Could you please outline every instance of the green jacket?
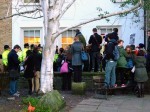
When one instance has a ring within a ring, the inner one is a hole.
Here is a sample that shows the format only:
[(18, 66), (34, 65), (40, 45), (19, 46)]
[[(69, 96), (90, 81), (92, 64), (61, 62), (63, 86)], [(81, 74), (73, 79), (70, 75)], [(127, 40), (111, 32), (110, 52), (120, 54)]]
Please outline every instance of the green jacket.
[(8, 55), (10, 51), (11, 50), (5, 50), (2, 54), (2, 61), (3, 65), (8, 66)]
[(84, 45), (85, 48), (86, 45), (86, 41), (83, 35), (81, 34), (76, 35), (79, 37), (79, 41)]
[(146, 65), (146, 60), (144, 56), (136, 56), (134, 60), (135, 66), (135, 73), (134, 80), (137, 82), (144, 82), (148, 80), (148, 77), (147, 72), (145, 67)]
[(119, 59), (117, 61), (117, 67), (127, 68), (127, 62), (126, 58), (129, 57), (124, 48), (120, 46), (118, 46), (118, 48), (120, 55)]

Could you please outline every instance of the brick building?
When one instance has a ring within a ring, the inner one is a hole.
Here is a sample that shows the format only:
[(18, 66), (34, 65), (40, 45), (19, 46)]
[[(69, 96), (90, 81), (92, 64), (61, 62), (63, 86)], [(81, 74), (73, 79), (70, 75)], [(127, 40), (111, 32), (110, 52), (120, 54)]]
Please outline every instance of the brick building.
[[(0, 55), (3, 51), (3, 46), (6, 44), (12, 46), (12, 18), (7, 19), (1, 20), (0, 21)], [(12, 9), (9, 3), (11, 1), (9, 0), (0, 0), (0, 18), (4, 17), (5, 15), (6, 17), (8, 12), (8, 15), (11, 15), (12, 11)], [(9, 8), (9, 12), (8, 10)]]

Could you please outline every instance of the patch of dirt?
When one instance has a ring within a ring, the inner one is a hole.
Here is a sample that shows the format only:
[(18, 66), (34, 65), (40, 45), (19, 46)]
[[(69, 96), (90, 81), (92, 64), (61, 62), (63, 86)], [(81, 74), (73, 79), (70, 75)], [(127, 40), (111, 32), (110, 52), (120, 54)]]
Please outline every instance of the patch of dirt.
[[(24, 111), (20, 111), (24, 108), (23, 102), (22, 104), (22, 99), (23, 97), (27, 97), (28, 95), (27, 93), (29, 92), (26, 90), (20, 90), (20, 97), (15, 97), (15, 100), (11, 99), (13, 100), (8, 100), (8, 98), (12, 97), (8, 94), (8, 90), (6, 91), (7, 90), (3, 91), (2, 92), (2, 93), (0, 97), (0, 112), (22, 112)], [(68, 112), (73, 108), (79, 103), (83, 100), (86, 99), (87, 99), (93, 96), (93, 93), (87, 92), (86, 95), (81, 95), (83, 96), (78, 95), (74, 95), (70, 92), (72, 91), (60, 91), (60, 93), (64, 98), (64, 99), (66, 102), (65, 112)], [(33, 94), (32, 96), (35, 97), (37, 96)]]

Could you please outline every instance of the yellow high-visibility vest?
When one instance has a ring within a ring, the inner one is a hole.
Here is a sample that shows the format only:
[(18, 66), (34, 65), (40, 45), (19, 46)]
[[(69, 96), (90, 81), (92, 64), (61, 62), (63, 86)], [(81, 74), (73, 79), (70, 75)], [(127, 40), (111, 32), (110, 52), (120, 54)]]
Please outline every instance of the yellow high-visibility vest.
[(2, 61), (3, 65), (8, 66), (8, 55), (10, 51), (11, 50), (5, 50), (2, 54)]

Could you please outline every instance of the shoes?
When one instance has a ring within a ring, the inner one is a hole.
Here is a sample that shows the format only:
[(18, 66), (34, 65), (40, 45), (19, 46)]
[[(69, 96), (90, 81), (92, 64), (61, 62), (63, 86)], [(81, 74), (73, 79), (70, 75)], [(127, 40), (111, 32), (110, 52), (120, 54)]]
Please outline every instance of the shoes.
[(15, 93), (20, 94), (20, 92), (18, 91)]
[(8, 98), (6, 99), (8, 100), (15, 100), (15, 97), (10, 97)]
[(122, 84), (121, 87), (126, 87), (126, 85), (124, 84)]
[(114, 85), (115, 89), (118, 85), (116, 84)]
[(21, 95), (16, 92), (17, 93), (13, 94), (13, 96), (18, 97)]

